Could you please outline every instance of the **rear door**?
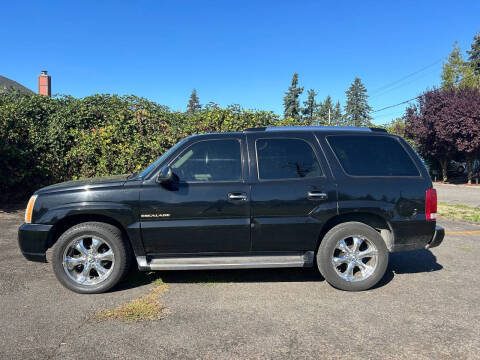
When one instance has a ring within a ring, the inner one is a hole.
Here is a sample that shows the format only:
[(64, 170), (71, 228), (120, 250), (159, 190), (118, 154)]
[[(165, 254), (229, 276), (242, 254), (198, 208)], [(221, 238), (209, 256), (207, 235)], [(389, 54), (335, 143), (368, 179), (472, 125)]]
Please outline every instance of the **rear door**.
[(250, 162), (252, 231), (252, 251), (303, 251), (314, 250), (323, 224), (332, 216), (336, 214), (337, 208), (336, 186), (317, 140), (312, 133), (305, 131), (286, 134), (279, 132), (265, 132), (251, 133), (247, 134)]

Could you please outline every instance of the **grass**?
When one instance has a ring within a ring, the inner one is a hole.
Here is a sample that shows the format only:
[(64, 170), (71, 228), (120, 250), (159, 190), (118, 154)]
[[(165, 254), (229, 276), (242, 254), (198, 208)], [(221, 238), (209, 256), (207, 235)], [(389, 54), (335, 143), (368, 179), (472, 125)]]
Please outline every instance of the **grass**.
[(475, 248), (467, 246), (456, 246), (457, 248), (467, 252), (476, 252), (477, 250)]
[(163, 282), (161, 278), (157, 278), (151, 282), (155, 286), (149, 293), (139, 298), (132, 300), (112, 309), (107, 309), (96, 313), (95, 318), (100, 321), (111, 320), (120, 320), (126, 322), (132, 322), (158, 320), (166, 316), (168, 310), (159, 300), (161, 296), (168, 287), (168, 285)]
[(437, 212), (439, 216), (447, 217), (464, 220), (476, 222), (480, 222), (480, 208), (459, 204), (452, 204), (443, 202), (439, 202)]

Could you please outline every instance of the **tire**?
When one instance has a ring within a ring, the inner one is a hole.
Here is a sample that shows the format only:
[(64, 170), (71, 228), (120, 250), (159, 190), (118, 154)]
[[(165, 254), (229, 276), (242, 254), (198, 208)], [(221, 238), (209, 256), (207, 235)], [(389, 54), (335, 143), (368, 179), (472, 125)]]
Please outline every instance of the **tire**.
[[(380, 281), (384, 275), (388, 264), (388, 250), (383, 239), (377, 231), (368, 225), (358, 222), (347, 222), (338, 225), (329, 230), (322, 240), (317, 252), (317, 265), (320, 272), (330, 285), (342, 290), (351, 291), (359, 291), (366, 290), (372, 287)], [(370, 254), (366, 251), (370, 249)]]
[(463, 166), (459, 166), (457, 169), (457, 173), (462, 174), (464, 173), (465, 169)]
[(89, 294), (106, 292), (113, 287), (125, 276), (129, 269), (131, 257), (130, 248), (123, 238), (120, 229), (110, 224), (98, 222), (85, 222), (76, 225), (67, 230), (58, 239), (52, 252), (52, 264), (55, 275), (62, 285), (71, 290), (78, 293)]

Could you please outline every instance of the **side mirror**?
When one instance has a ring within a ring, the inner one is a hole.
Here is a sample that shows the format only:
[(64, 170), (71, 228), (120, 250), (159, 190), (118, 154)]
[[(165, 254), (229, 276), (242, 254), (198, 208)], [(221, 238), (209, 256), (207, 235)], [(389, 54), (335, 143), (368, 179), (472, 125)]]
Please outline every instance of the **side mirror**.
[(167, 185), (172, 183), (176, 181), (177, 177), (173, 172), (170, 166), (166, 165), (167, 166), (162, 167), (156, 179), (156, 183)]

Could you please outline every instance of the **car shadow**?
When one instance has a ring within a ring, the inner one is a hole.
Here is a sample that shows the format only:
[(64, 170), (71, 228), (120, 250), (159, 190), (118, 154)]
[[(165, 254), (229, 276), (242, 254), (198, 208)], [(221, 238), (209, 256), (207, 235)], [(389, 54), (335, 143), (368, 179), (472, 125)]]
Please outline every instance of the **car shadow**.
[[(325, 280), (314, 266), (313, 268), (292, 268), (258, 269), (220, 270), (170, 271), (160, 271), (142, 272), (137, 269), (132, 269), (129, 274), (113, 291), (119, 291), (159, 282), (170, 283), (195, 284), (236, 283), (286, 282), (320, 282)], [(438, 264), (436, 258), (430, 250), (422, 250), (396, 253), (390, 254), (388, 267), (383, 279), (373, 288), (378, 288), (384, 286), (394, 279), (395, 274), (407, 274), (437, 271), (443, 269), (442, 265)]]
[(131, 271), (124, 281), (117, 286), (114, 290), (123, 290), (156, 282), (160, 280), (166, 283), (203, 284), (228, 283), (247, 283), (270, 282), (317, 282), (325, 280), (315, 268), (277, 268), (275, 269), (244, 269), (212, 270), (204, 270), (162, 271), (142, 272), (135, 269)]
[(438, 271), (444, 268), (442, 265), (438, 263), (436, 258), (430, 250), (424, 249), (404, 252), (391, 253), (389, 257), (389, 264), (385, 274), (381, 281), (374, 286), (374, 288), (379, 288), (389, 283), (394, 278), (396, 274), (408, 274), (428, 272)]

